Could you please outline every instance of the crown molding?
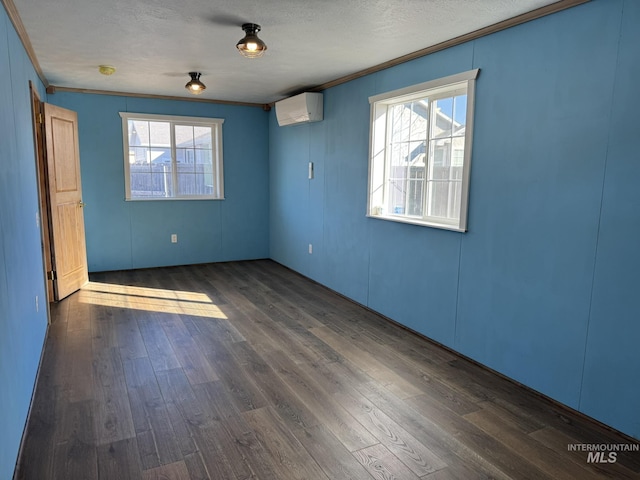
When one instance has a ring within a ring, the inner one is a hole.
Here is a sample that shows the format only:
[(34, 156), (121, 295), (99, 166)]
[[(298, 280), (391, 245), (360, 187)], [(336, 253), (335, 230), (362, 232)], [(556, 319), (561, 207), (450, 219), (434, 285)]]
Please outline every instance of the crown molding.
[(204, 103), (219, 104), (237, 106), (256, 107), (261, 108), (267, 111), (271, 108), (268, 104), (209, 99), (198, 97), (193, 97), (171, 96), (164, 95), (114, 91), (90, 89), (68, 87), (51, 85), (47, 87), (47, 94), (54, 94), (58, 92), (66, 92), (88, 94), (117, 96), (143, 98), (165, 100), (184, 101)]
[(14, 27), (38, 76), (44, 85), (46, 87), (50, 86), (40, 66), (34, 50), (16, 7), (12, 0), (0, 0), (5, 8), (6, 12)]
[(562, 11), (592, 1), (590, 0), (562, 0), (557, 2), (497, 23), (437, 44), (360, 71), (352, 74), (347, 75), (312, 88), (305, 91), (318, 92), (342, 84), (367, 75), (390, 68), (433, 53), (477, 39), (536, 19)]

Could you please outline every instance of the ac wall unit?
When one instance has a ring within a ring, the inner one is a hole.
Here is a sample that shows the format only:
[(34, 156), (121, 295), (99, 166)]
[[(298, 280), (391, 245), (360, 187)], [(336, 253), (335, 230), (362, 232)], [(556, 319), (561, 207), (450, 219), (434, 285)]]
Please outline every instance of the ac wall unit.
[(279, 101), (275, 103), (276, 115), (279, 126), (284, 126), (294, 124), (322, 121), (323, 117), (323, 93), (318, 93), (307, 92)]

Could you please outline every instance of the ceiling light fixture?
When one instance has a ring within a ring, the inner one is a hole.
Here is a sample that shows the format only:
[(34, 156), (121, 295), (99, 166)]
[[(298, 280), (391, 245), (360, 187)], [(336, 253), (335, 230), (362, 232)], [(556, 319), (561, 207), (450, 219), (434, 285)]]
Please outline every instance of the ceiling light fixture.
[(184, 87), (191, 93), (197, 95), (201, 94), (206, 88), (206, 87), (200, 80), (201, 73), (197, 72), (188, 72), (192, 79)]
[(246, 36), (237, 43), (236, 47), (242, 55), (248, 58), (254, 58), (261, 57), (267, 49), (267, 45), (262, 40), (258, 38), (257, 33), (261, 30), (261, 26), (253, 23), (244, 23), (242, 28)]

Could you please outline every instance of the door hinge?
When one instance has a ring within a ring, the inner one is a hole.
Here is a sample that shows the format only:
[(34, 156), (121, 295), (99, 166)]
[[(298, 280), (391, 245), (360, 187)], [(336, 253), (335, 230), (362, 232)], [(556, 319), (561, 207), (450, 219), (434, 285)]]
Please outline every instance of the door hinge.
[(47, 279), (49, 280), (53, 280), (53, 281), (57, 280), (57, 278), (56, 271), (50, 271), (48, 272), (47, 273)]
[(37, 120), (39, 124), (43, 124), (44, 123), (43, 119), (43, 115), (42, 113), (38, 113), (38, 115)]

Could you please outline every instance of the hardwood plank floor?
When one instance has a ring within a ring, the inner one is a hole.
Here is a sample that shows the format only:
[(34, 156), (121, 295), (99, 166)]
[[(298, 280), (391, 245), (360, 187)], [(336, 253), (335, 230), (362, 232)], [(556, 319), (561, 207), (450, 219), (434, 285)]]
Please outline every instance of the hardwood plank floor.
[(638, 444), (506, 380), (418, 336), (271, 261), (263, 260), (92, 274), (90, 285), (54, 306), (39, 378), (15, 478), (31, 480), (68, 479), (282, 480), (537, 479), (640, 479), (640, 452), (618, 452), (616, 463), (587, 463), (587, 452), (568, 451), (568, 444), (615, 443)]

